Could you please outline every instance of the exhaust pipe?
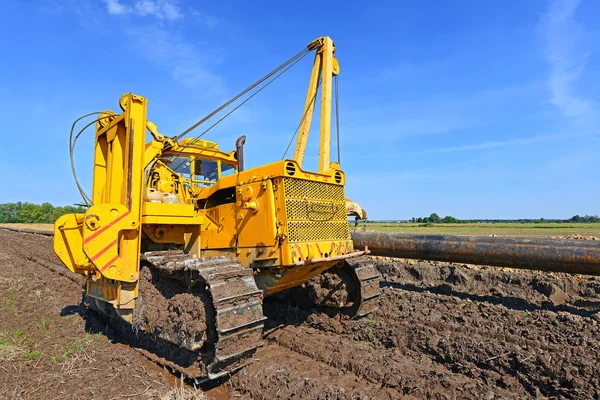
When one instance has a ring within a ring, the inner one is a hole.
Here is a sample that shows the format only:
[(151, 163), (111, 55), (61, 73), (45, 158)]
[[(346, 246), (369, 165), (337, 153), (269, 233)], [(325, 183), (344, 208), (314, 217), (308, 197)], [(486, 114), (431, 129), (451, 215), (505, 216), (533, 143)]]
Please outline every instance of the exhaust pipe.
[(239, 137), (236, 141), (236, 155), (238, 167), (237, 166), (238, 172), (240, 172), (244, 170), (244, 164), (243, 147), (245, 143), (246, 139), (245, 135)]

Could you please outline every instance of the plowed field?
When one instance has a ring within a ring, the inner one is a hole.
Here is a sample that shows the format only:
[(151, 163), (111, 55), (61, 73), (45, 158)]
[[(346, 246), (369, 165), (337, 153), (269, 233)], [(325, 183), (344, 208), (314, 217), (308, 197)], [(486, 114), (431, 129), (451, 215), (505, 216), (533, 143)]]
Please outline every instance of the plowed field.
[[(379, 310), (368, 318), (356, 321), (329, 316), (317, 310), (303, 310), (291, 305), (285, 294), (265, 301), (265, 312), (268, 318), (264, 346), (257, 352), (254, 362), (207, 394), (214, 397), (273, 399), (356, 398), (517, 399), (541, 397), (577, 399), (600, 398), (600, 315), (600, 280), (596, 278), (434, 263), (377, 260), (378, 267), (384, 275)], [(201, 398), (202, 394), (187, 385), (184, 390), (176, 389), (179, 378), (149, 361), (119, 338), (99, 318), (80, 309), (81, 292), (79, 278), (64, 270), (52, 251), (52, 238), (0, 230), (0, 398), (96, 398), (100, 399), (153, 398)]]

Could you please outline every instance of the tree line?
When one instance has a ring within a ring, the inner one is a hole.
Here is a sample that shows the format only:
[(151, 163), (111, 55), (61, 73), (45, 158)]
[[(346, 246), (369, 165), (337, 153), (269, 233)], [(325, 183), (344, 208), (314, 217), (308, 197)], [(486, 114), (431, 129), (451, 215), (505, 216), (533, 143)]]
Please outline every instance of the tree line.
[[(49, 203), (37, 204), (25, 202), (0, 204), (0, 223), (54, 223), (60, 216), (70, 213), (84, 213), (87, 208), (80, 206), (73, 206), (55, 207)], [(568, 219), (547, 219), (543, 218), (537, 219), (478, 219), (460, 220), (451, 216), (440, 217), (437, 213), (433, 213), (426, 217), (413, 217), (408, 221), (414, 223), (504, 223), (534, 223), (557, 222), (580, 223), (589, 223), (600, 222), (600, 217), (596, 215), (588, 215), (582, 216), (576, 215)]]
[(597, 216), (589, 216), (587, 215), (582, 217), (578, 215), (576, 215), (574, 216), (567, 221), (570, 222), (600, 222), (600, 217), (596, 215)]
[(413, 217), (410, 221), (410, 222), (417, 223), (459, 223), (463, 221), (461, 221), (451, 216), (446, 216), (442, 218), (436, 213), (432, 213), (429, 217)]
[(73, 206), (55, 207), (49, 203), (37, 204), (25, 202), (18, 202), (16, 203), (8, 203), (0, 204), (0, 223), (53, 223), (62, 215), (70, 213), (84, 213), (87, 208), (79, 206)]
[(576, 215), (568, 219), (547, 219), (543, 218), (535, 219), (474, 219), (460, 220), (451, 216), (446, 216), (442, 218), (436, 213), (432, 213), (429, 217), (413, 217), (408, 221), (412, 223), (437, 223), (435, 224), (444, 223), (548, 223), (552, 222), (557, 223), (591, 223), (600, 222), (600, 217), (596, 215), (588, 215), (582, 216)]

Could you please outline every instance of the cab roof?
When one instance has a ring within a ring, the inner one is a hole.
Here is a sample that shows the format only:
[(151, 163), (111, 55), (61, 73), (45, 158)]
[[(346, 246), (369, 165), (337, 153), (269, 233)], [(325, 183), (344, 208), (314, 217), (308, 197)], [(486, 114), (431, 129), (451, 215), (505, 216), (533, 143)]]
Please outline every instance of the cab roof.
[(195, 148), (204, 149), (214, 150), (218, 151), (219, 149), (218, 145), (217, 143), (206, 140), (194, 138), (187, 138), (180, 141), (180, 145), (187, 147), (191, 147)]

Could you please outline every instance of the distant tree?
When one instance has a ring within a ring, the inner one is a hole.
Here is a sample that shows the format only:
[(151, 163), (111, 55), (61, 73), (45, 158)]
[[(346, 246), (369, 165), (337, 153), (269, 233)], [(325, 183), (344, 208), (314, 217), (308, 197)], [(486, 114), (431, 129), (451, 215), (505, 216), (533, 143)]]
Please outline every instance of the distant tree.
[(582, 218), (578, 215), (576, 215), (569, 219), (570, 222), (581, 222), (582, 220)]
[(438, 223), (440, 222), (440, 218), (436, 213), (432, 213), (429, 217), (429, 222), (434, 223)]
[(600, 218), (597, 216), (591, 216), (587, 215), (581, 218), (581, 222), (600, 222)]
[(458, 223), (459, 221), (455, 218), (451, 216), (446, 216), (440, 221), (443, 223)]
[(40, 205), (29, 203), (16, 202), (18, 203), (10, 203), (0, 204), (0, 223), (54, 223), (58, 217), (68, 213), (84, 213), (86, 209), (80, 206), (76, 207), (71, 206), (59, 207), (55, 207), (48, 203), (44, 203)]
[(421, 223), (424, 222), (422, 217), (418, 217), (416, 220), (417, 223)]

